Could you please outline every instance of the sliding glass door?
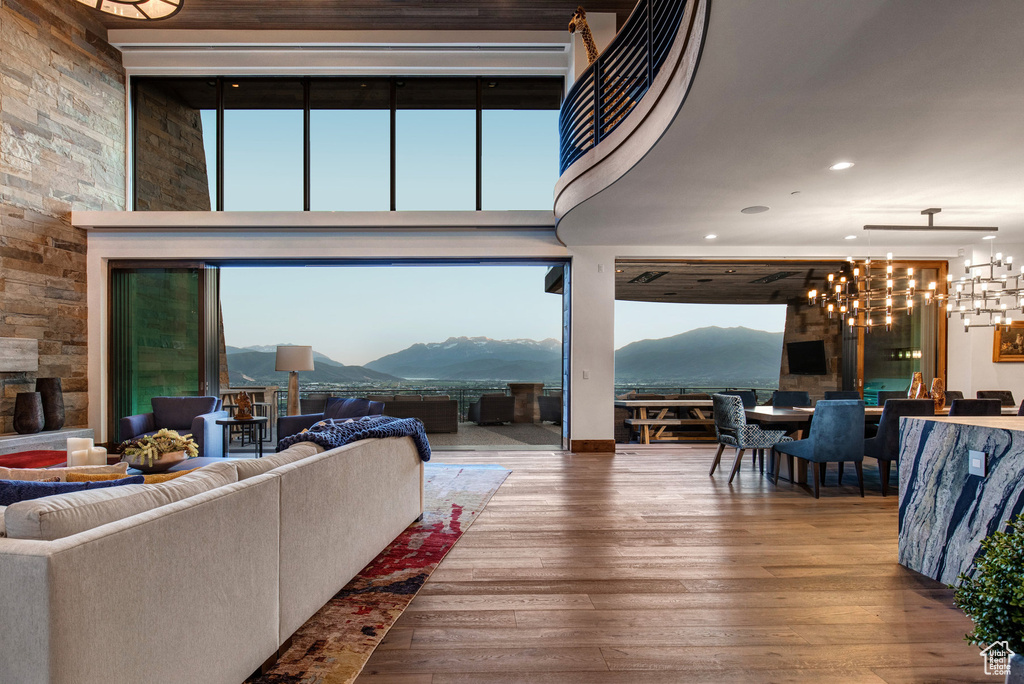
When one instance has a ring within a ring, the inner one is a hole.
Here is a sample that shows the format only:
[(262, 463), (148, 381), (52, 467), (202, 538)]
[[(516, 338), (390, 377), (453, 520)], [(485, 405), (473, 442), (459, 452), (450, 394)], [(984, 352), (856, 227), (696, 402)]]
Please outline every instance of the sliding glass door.
[(189, 396), (219, 393), (217, 353), (218, 271), (201, 264), (154, 265), (134, 263), (111, 267), (110, 364), (111, 372), (110, 383), (112, 432), (119, 441), (118, 424), (120, 417), (149, 412), (153, 396)]

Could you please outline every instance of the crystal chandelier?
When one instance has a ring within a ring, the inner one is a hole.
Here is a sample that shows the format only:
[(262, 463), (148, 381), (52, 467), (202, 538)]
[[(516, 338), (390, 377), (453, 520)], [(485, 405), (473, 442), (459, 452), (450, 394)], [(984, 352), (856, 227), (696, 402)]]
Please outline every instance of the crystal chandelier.
[(808, 291), (808, 304), (822, 307), (831, 319), (837, 315), (851, 328), (864, 327), (868, 332), (883, 325), (886, 331), (891, 331), (894, 313), (913, 314), (916, 295), (922, 293), (924, 305), (944, 299), (945, 295), (937, 294), (937, 282), (930, 282), (925, 290), (920, 290), (912, 267), (907, 267), (903, 273), (897, 273), (892, 264), (892, 253), (887, 253), (884, 271), (875, 267), (870, 257), (858, 264), (852, 257), (848, 259), (849, 267), (839, 274), (829, 273), (827, 288), (821, 292), (815, 289)]
[(105, 13), (130, 19), (149, 20), (165, 19), (177, 13), (181, 8), (184, 0), (77, 0), (81, 3)]
[[(1013, 260), (1011, 256), (1003, 257), (1002, 252), (990, 256), (987, 262), (975, 263), (965, 259), (964, 266), (965, 275), (955, 282), (952, 275), (948, 274), (949, 300), (946, 306), (947, 318), (958, 312), (965, 331), (975, 327), (998, 327), (1009, 329), (1012, 322), (1011, 311), (1024, 311), (1024, 288), (1021, 284), (1021, 278), (1024, 274), (1024, 266), (1017, 272), (1013, 272)], [(986, 316), (988, 320), (980, 321), (976, 317)], [(996, 271), (1006, 268), (1004, 273)]]

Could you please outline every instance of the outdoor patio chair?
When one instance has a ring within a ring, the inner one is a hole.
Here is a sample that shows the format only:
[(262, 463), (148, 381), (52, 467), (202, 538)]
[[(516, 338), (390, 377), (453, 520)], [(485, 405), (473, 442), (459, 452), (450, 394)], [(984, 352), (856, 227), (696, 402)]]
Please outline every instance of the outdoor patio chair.
[(754, 450), (755, 462), (760, 455), (761, 473), (764, 467), (764, 449), (772, 449), (779, 443), (793, 441), (781, 430), (765, 430), (755, 424), (747, 424), (742, 400), (740, 396), (721, 394), (712, 394), (714, 420), (716, 436), (719, 446), (709, 473), (712, 477), (720, 462), (722, 453), (727, 445), (736, 449), (735, 461), (729, 479), (730, 485), (739, 469), (743, 453), (748, 449)]
[[(807, 439), (777, 445), (775, 451), (808, 461), (813, 472), (813, 491), (815, 499), (819, 498), (820, 481), (824, 478), (827, 463), (853, 461), (856, 467), (861, 496), (864, 496), (862, 463), (864, 456), (864, 403), (859, 400), (821, 400), (815, 406), (815, 416)], [(779, 465), (773, 455), (773, 463), (776, 485), (778, 481)]]
[(155, 397), (151, 399), (152, 412), (124, 417), (120, 419), (119, 427), (120, 439), (124, 441), (152, 434), (164, 428), (176, 431), (183, 435), (190, 435), (197, 445), (201, 457), (224, 457), (224, 434), (222, 426), (216, 425), (216, 420), (229, 418), (228, 412), (222, 409), (222, 402), (220, 398), (211, 396), (187, 396), (185, 397)]
[(949, 416), (1000, 416), (1002, 407), (999, 399), (987, 398), (985, 399), (956, 399), (950, 405)]
[(468, 419), (480, 425), (505, 423), (514, 421), (514, 411), (515, 401), (514, 397), (501, 394), (484, 394), (468, 408)]
[[(864, 455), (878, 460), (882, 495), (887, 497), (891, 464), (899, 459), (899, 418), (906, 416), (934, 416), (934, 402), (930, 399), (890, 399), (886, 403), (879, 421), (877, 435), (864, 441)], [(839, 481), (841, 485), (843, 464), (839, 462)]]
[(371, 415), (381, 415), (386, 404), (361, 398), (331, 397), (325, 400), (324, 408), (321, 412), (291, 416), (282, 416), (278, 418), (277, 427), (277, 433), (278, 443), (282, 439), (300, 432), (327, 418), (339, 419), (356, 418)]
[(976, 392), (976, 397), (979, 399), (999, 399), (1003, 407), (1015, 406), (1016, 402), (1011, 391), (1007, 390), (980, 390)]

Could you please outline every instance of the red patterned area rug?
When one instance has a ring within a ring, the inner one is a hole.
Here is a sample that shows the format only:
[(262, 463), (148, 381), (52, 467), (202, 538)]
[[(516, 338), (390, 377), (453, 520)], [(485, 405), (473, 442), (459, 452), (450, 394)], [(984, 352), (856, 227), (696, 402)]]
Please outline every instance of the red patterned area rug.
[(461, 466), (427, 463), (425, 473), (423, 521), (413, 524), (295, 633), (291, 647), (267, 674), (250, 678), (248, 684), (346, 684), (354, 681), (376, 647), (450, 549), (477, 517), (511, 471), (496, 465)]

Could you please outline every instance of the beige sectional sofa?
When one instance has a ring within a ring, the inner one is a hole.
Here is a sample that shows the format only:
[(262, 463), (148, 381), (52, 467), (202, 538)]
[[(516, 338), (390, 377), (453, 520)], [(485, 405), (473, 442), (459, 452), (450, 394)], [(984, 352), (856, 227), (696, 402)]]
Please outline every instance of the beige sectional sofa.
[(262, 459), (216, 463), (161, 485), (131, 485), (73, 493), (13, 504), (4, 511), (8, 537), (0, 540), (0, 682), (68, 684), (206, 683), (238, 684), (276, 654), (290, 636), (423, 511), (423, 465), (410, 437), (366, 440), (328, 451), (306, 442)]

